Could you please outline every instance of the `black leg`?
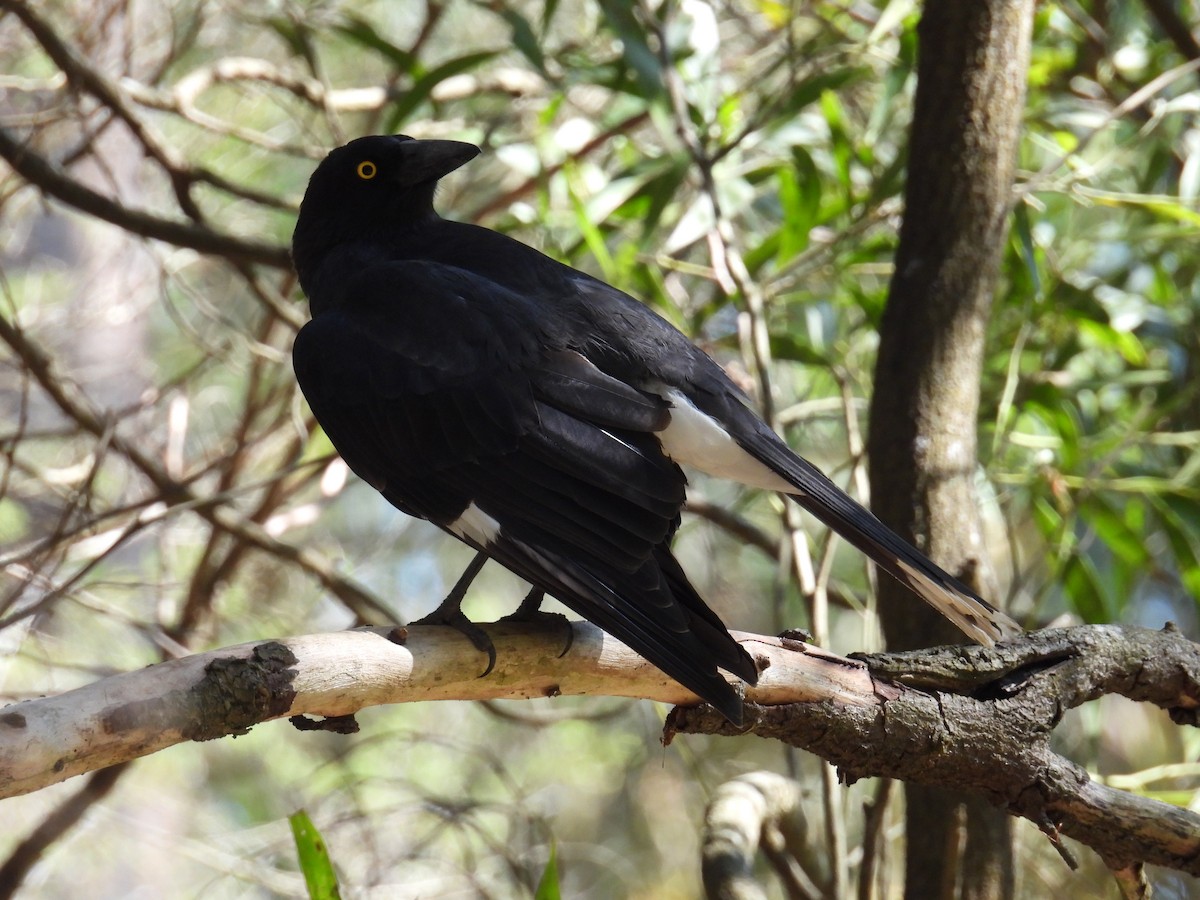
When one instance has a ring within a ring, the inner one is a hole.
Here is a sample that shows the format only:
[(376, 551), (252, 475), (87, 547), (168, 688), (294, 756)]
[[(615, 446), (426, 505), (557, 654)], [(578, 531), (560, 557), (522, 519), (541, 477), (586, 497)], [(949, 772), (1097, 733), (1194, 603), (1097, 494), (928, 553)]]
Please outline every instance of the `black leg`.
[(476, 648), (488, 655), (488, 665), (480, 677), (484, 677), (491, 672), (495, 665), (496, 655), (495, 647), (485, 631), (469, 620), (461, 610), (461, 605), (470, 586), (488, 559), (486, 553), (478, 552), (441, 604), (431, 613), (410, 623), (414, 625), (443, 625), (456, 629), (469, 639)]
[(509, 620), (522, 621), (530, 621), (541, 615), (540, 606), (544, 597), (544, 592), (536, 588), (532, 588), (523, 599), (517, 610), (505, 618)]
[(565, 656), (572, 646), (574, 634), (570, 621), (563, 614), (540, 611), (540, 606), (544, 596), (544, 592), (534, 587), (525, 597), (516, 611), (500, 620), (507, 622), (552, 623), (565, 627), (567, 632), (567, 639), (564, 647), (558, 658)]

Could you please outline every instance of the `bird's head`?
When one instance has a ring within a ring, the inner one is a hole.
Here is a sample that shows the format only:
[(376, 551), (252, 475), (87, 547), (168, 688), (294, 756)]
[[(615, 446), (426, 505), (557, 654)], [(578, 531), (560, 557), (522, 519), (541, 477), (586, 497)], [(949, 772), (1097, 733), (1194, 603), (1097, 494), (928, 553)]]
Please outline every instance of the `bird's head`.
[(305, 268), (316, 264), (322, 255), (340, 242), (378, 233), (398, 225), (415, 224), (434, 214), (432, 202), (437, 180), (474, 158), (481, 151), (473, 144), (447, 140), (417, 140), (405, 135), (361, 137), (331, 151), (314, 171), (302, 202), (293, 239), (293, 257), (303, 279)]

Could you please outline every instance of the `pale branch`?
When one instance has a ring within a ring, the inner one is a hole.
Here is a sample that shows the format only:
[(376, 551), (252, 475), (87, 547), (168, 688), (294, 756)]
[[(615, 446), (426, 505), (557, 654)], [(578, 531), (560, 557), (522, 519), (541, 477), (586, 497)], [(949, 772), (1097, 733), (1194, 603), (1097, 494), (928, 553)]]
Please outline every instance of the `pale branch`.
[[(599, 629), (585, 622), (570, 622), (570, 628), (499, 623), (483, 626), (496, 646), (496, 666), (483, 678), (487, 658), (455, 629), (438, 626), (371, 628), (254, 642), (185, 657), (107, 678), (54, 697), (26, 700), (0, 709), (0, 797), (30, 792), (76, 775), (155, 752), (186, 740), (206, 740), (244, 733), (252, 725), (285, 716), (318, 716), (340, 720), (368, 706), (427, 700), (492, 700), (589, 694), (643, 698), (671, 704), (696, 703), (698, 698)], [(863, 665), (790, 640), (735, 633), (764, 669), (758, 685), (746, 695), (754, 703), (775, 703), (827, 700), (846, 706), (877, 702), (869, 674)]]
[(757, 771), (744, 774), (721, 785), (714, 793), (705, 815), (701, 856), (702, 877), (707, 897), (719, 900), (764, 900), (768, 896), (755, 867), (759, 848), (771, 859), (787, 884), (787, 896), (801, 900), (822, 897), (822, 891), (795, 861), (801, 857), (799, 850), (805, 842), (805, 822), (802, 791), (798, 782), (776, 773)]
[(1112, 626), (1086, 626), (1035, 633), (992, 649), (957, 647), (865, 658), (865, 662), (884, 690), (873, 704), (802, 703), (748, 709), (746, 728), (736, 730), (704, 708), (674, 710), (667, 733), (741, 734), (746, 730), (808, 750), (837, 765), (846, 781), (875, 776), (974, 792), (1009, 812), (1030, 819), (1054, 841), (1064, 834), (1093, 848), (1114, 871), (1149, 862), (1200, 876), (1200, 816), (1169, 804), (1098, 784), (1085, 770), (1050, 750), (1050, 735), (1066, 710), (1106, 694), (1118, 694), (1164, 708), (1178, 724), (1196, 725), (1200, 700), (1200, 647), (1169, 627), (1162, 631)]

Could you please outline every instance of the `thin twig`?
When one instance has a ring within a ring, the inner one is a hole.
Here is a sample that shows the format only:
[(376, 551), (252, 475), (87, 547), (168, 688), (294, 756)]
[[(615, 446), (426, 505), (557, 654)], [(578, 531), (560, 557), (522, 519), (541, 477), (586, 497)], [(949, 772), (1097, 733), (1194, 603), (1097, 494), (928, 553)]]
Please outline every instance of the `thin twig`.
[(133, 209), (102, 195), (72, 178), (20, 141), (6, 129), (0, 128), (0, 154), (17, 173), (48, 195), (72, 207), (134, 234), (202, 252), (285, 269), (291, 268), (290, 253), (286, 247), (231, 236), (200, 225), (165, 219), (143, 211)]
[[(392, 622), (395, 617), (361, 588), (337, 572), (329, 562), (314, 552), (276, 540), (262, 528), (212, 498), (199, 496), (191, 486), (172, 478), (156, 460), (116, 433), (112, 438), (112, 447), (119, 452), (155, 486), (162, 502), (171, 507), (186, 507), (237, 539), (276, 557), (293, 563), (316, 579), (365, 621)], [(0, 317), (0, 338), (12, 347), (37, 382), (64, 414), (71, 418), (86, 431), (98, 437), (107, 432), (106, 419), (93, 408), (85, 394), (76, 386), (58, 377), (47, 355), (31, 341), (15, 325)]]

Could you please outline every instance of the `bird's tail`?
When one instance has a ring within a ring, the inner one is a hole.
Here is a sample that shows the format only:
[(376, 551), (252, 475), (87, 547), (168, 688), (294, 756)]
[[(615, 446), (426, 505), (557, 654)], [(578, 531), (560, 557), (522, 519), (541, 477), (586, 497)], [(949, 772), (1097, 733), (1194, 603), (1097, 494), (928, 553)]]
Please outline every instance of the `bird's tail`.
[(951, 621), (972, 639), (986, 646), (1022, 634), (1023, 630), (1014, 620), (984, 600), (959, 580), (945, 571), (893, 532), (866, 509), (847, 495), (814, 466), (794, 454), (780, 441), (768, 438), (746, 449), (786, 478), (797, 490), (789, 494), (796, 502), (870, 558), (882, 569), (907, 586)]
[(808, 494), (791, 494), (794, 500), (936, 609), (972, 639), (986, 646), (991, 646), (997, 641), (1018, 636), (1024, 631), (1014, 620), (980, 597), (958, 579), (946, 572), (888, 528), (866, 509), (835, 488), (819, 496)]

